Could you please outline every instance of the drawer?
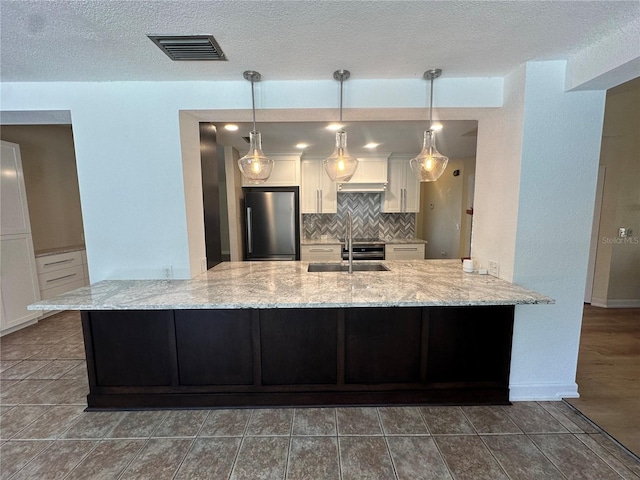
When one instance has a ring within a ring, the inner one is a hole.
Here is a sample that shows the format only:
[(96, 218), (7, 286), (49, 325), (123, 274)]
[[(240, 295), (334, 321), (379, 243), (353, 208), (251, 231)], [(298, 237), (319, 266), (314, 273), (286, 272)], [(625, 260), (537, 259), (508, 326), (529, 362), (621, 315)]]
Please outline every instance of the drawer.
[(334, 245), (303, 245), (301, 248), (301, 260), (311, 262), (341, 262), (341, 251), (342, 247), (339, 243)]
[(85, 282), (83, 278), (79, 280), (75, 280), (69, 283), (50, 288), (44, 289), (46, 290), (41, 290), (40, 294), (41, 300), (46, 300), (62, 294), (75, 289), (85, 286)]
[(425, 244), (394, 244), (390, 245), (388, 243), (385, 247), (385, 260), (411, 260), (424, 259), (425, 255)]
[(80, 264), (77, 266), (44, 273), (38, 275), (40, 289), (41, 291), (79, 281), (85, 282), (83, 266)]
[(52, 272), (59, 270), (82, 265), (82, 251), (75, 251), (71, 252), (36, 257), (36, 265), (38, 273), (41, 274)]

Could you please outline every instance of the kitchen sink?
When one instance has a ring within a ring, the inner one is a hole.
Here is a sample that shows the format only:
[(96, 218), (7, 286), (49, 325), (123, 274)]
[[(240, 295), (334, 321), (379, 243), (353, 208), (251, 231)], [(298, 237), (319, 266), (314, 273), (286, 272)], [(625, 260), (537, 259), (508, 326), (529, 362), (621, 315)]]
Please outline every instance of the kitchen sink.
[[(313, 263), (308, 265), (308, 272), (348, 272), (349, 268), (348, 264), (326, 263)], [(374, 271), (389, 271), (389, 268), (383, 264), (377, 263), (353, 263), (353, 272)]]

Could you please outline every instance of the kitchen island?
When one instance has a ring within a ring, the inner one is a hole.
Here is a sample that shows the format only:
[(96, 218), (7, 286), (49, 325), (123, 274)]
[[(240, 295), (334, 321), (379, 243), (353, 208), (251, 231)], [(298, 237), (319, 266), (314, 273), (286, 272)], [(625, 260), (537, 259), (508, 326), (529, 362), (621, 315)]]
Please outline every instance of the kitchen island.
[(514, 305), (553, 303), (553, 299), (494, 277), (464, 273), (459, 260), (383, 261), (389, 270), (376, 272), (308, 272), (308, 262), (225, 262), (190, 280), (103, 281), (33, 305), (31, 309), (81, 310), (90, 388), (88, 409), (183, 408), (238, 406), (417, 404), (509, 404), (509, 373)]

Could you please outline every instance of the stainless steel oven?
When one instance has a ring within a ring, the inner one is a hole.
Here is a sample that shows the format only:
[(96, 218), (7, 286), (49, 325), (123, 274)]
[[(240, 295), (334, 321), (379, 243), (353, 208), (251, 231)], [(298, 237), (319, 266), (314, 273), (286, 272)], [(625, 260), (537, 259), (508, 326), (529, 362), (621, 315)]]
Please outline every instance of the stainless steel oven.
[[(376, 238), (353, 238), (353, 260), (385, 260), (385, 244), (383, 241)], [(342, 245), (342, 260), (348, 260), (348, 252), (346, 243), (344, 239), (341, 239)]]

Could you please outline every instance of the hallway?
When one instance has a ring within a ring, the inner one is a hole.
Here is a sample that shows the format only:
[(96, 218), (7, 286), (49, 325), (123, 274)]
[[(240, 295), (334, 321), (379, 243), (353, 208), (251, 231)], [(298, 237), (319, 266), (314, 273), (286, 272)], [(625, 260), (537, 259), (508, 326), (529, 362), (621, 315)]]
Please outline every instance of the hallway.
[(636, 455), (640, 455), (640, 309), (625, 308), (627, 309), (600, 308), (585, 304), (577, 371), (577, 381), (580, 398), (565, 400), (568, 402)]

